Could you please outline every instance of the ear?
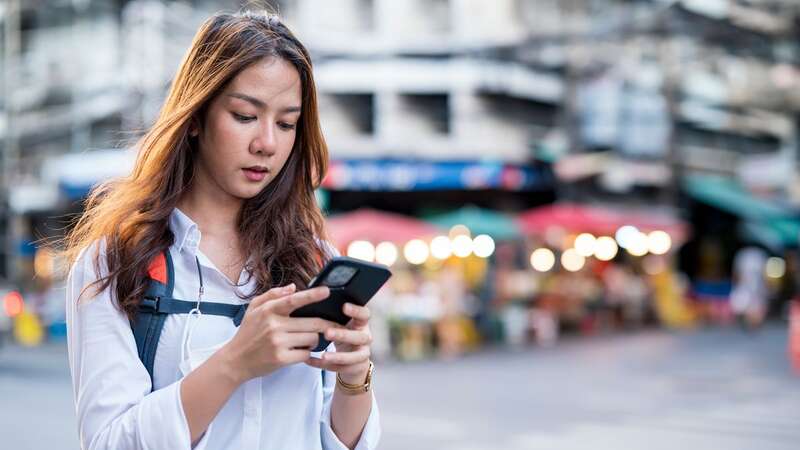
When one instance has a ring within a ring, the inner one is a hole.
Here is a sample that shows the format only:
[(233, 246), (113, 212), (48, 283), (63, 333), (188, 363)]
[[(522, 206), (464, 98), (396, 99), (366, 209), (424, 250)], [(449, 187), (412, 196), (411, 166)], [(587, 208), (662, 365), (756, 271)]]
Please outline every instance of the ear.
[(190, 137), (197, 137), (199, 134), (199, 125), (197, 120), (194, 116), (189, 122), (188, 133)]

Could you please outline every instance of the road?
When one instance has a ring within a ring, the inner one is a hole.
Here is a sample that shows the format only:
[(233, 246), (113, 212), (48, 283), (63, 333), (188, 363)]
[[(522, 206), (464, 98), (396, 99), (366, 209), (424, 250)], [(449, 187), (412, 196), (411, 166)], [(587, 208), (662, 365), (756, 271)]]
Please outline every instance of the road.
[[(716, 329), (677, 333), (654, 331), (608, 337), (574, 338), (549, 349), (489, 349), (451, 361), (436, 360), (408, 363), (381, 362), (375, 374), (383, 425), (382, 449), (542, 449), (553, 450), (580, 449), (748, 449), (800, 449), (800, 376), (792, 375), (786, 356), (786, 326), (774, 325), (750, 336), (733, 329)], [(0, 350), (0, 449), (78, 449), (66, 354), (63, 344), (55, 343), (33, 349), (6, 347)]]

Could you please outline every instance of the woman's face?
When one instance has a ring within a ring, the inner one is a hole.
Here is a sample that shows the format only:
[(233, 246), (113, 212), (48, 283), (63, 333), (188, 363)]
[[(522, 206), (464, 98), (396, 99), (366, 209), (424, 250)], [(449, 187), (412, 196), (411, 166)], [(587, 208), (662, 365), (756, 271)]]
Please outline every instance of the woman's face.
[(216, 191), (210, 194), (241, 200), (252, 198), (260, 192), (277, 176), (289, 157), (294, 144), (301, 105), (301, 83), (298, 72), (291, 64), (280, 58), (271, 58), (262, 60), (241, 71), (209, 105), (204, 122), (200, 128), (190, 128), (190, 134), (198, 136), (199, 156), (195, 170), (195, 180), (201, 189)]

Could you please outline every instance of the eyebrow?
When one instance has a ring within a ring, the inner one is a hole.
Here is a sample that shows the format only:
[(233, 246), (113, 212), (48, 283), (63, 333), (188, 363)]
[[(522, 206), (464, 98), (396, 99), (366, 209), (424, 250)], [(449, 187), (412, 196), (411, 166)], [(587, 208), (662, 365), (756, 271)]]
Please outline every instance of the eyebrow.
[[(267, 104), (263, 101), (254, 97), (245, 94), (239, 93), (229, 93), (228, 96), (240, 99), (248, 102), (252, 104), (256, 107), (262, 109), (266, 108)], [(301, 112), (301, 106), (291, 106), (282, 109), (280, 112), (285, 113)]]

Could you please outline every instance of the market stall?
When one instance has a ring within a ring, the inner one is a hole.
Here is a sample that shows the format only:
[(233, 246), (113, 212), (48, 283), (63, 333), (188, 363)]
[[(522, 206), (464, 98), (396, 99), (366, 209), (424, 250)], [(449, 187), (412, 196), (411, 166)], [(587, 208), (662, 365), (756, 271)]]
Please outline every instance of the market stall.
[(685, 298), (686, 284), (675, 270), (675, 251), (689, 238), (690, 226), (670, 211), (642, 208), (616, 207), (569, 203), (561, 203), (535, 208), (521, 213), (516, 220), (528, 239), (527, 244), (535, 282), (528, 283), (529, 289), (518, 293), (509, 308), (522, 306), (529, 317), (528, 329), (537, 339), (540, 334), (535, 323), (543, 317), (557, 321), (560, 329), (589, 334), (614, 329), (637, 327), (652, 321), (675, 327), (690, 325), (695, 318), (691, 307)]

